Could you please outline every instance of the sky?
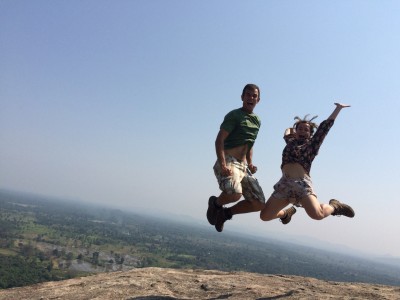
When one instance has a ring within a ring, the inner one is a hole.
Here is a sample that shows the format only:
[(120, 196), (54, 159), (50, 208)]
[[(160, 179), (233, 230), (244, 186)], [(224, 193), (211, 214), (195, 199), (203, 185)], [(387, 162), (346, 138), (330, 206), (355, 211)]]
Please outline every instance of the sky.
[[(186, 216), (198, 221), (216, 234), (238, 230), (265, 237), (315, 239), (327, 244), (343, 245), (359, 253), (400, 257), (399, 140), (397, 132), (400, 109), (400, 2), (385, 0), (308, 0), (300, 1), (278, 0), (232, 0), (210, 1), (157, 0), (107, 1), (0, 0), (0, 188), (106, 205), (146, 213)], [(253, 162), (258, 168), (256, 175), (267, 198), (272, 193), (274, 184), (279, 180), (284, 129), (293, 125), (295, 116), (318, 115), (317, 124), (327, 118), (339, 102), (352, 105), (340, 113), (312, 165), (311, 175), (319, 201), (325, 203), (334, 198), (351, 205), (356, 213), (355, 218), (329, 217), (321, 221), (311, 220), (301, 208), (287, 226), (278, 221), (262, 222), (257, 213), (236, 216), (225, 224), (224, 232), (217, 233), (205, 217), (209, 197), (220, 193), (212, 168), (216, 159), (214, 142), (224, 116), (230, 111), (241, 106), (241, 92), (247, 82), (260, 85), (261, 100), (255, 109), (262, 123), (254, 149)]]

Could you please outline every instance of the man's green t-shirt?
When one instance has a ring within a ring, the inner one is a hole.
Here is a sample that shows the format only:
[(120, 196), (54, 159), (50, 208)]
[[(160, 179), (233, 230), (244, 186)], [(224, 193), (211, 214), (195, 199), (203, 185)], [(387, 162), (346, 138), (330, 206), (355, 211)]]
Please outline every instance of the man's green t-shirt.
[(249, 114), (240, 108), (230, 111), (225, 117), (223, 122), (219, 128), (226, 130), (229, 134), (224, 143), (224, 149), (230, 149), (241, 145), (248, 144), (250, 149), (251, 149), (257, 137), (258, 132), (261, 125), (260, 117), (253, 113)]

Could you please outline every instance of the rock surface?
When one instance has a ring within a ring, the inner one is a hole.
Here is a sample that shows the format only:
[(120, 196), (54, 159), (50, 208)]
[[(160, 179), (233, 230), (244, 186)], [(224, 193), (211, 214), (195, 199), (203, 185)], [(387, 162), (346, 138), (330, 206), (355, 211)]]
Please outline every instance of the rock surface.
[(48, 282), (24, 287), (0, 290), (0, 300), (23, 299), (72, 299), (76, 300), (97, 299), (155, 300), (190, 299), (224, 299), (235, 300), (256, 299), (260, 300), (277, 299), (400, 299), (400, 287), (358, 283), (345, 283), (325, 281), (306, 277), (283, 275), (266, 275), (243, 272), (227, 272), (208, 270), (194, 270), (151, 268), (141, 268), (128, 271), (105, 273), (56, 282)]

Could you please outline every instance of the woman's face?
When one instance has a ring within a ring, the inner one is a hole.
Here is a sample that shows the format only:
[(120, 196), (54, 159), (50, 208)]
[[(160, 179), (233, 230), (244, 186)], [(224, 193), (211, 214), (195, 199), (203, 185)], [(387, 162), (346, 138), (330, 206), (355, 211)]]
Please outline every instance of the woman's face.
[(296, 129), (296, 132), (297, 138), (302, 139), (306, 139), (310, 138), (311, 135), (310, 130), (310, 125), (307, 123), (299, 123)]

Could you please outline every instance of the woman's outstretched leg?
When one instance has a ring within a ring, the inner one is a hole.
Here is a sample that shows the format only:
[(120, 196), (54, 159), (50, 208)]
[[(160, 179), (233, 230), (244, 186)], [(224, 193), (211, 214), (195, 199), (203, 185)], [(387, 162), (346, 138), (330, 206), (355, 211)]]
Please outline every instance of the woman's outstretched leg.
[(337, 200), (333, 199), (329, 201), (329, 204), (320, 204), (318, 200), (314, 195), (310, 195), (300, 200), (300, 202), (303, 207), (308, 215), (313, 219), (317, 220), (321, 220), (331, 215), (344, 215), (351, 218), (355, 216), (353, 209), (349, 206), (340, 202)]

